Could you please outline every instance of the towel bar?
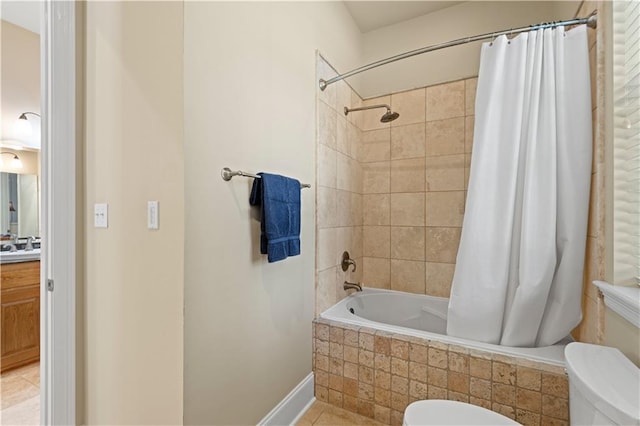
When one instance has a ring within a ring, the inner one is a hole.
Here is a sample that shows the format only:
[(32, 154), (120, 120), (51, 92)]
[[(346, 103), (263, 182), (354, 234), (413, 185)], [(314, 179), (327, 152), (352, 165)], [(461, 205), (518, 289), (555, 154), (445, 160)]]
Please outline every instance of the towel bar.
[[(241, 171), (240, 170), (234, 171), (226, 167), (221, 170), (221, 175), (223, 180), (229, 181), (235, 176), (239, 176), (248, 177), (256, 179), (261, 179), (261, 176)], [(301, 188), (311, 188), (310, 184), (300, 183)]]

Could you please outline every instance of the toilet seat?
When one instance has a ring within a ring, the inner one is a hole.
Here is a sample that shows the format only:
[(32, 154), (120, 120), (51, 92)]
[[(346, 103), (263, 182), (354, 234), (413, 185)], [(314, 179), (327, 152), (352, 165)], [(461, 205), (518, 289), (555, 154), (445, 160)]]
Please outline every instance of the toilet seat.
[(487, 409), (467, 403), (447, 400), (423, 400), (411, 403), (406, 409), (404, 413), (403, 426), (434, 425), (518, 425), (520, 424), (507, 417)]

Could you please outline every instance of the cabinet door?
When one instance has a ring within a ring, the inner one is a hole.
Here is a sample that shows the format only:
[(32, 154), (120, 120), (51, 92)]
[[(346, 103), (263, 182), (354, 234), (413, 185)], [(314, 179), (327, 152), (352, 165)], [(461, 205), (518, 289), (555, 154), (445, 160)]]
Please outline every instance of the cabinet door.
[(23, 268), (7, 268), (3, 265), (2, 288), (0, 306), (1, 335), (0, 339), (1, 371), (5, 371), (12, 368), (39, 360), (40, 344), (40, 303), (39, 268), (39, 262), (28, 262), (32, 264), (22, 264)]

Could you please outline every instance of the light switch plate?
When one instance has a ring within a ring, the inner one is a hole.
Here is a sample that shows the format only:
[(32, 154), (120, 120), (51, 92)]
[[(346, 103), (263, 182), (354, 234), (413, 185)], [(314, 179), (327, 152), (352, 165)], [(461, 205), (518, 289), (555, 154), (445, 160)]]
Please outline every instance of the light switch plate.
[(104, 203), (94, 204), (94, 228), (108, 228), (108, 204)]
[(151, 230), (155, 230), (159, 229), (159, 201), (148, 201), (147, 217), (148, 219), (147, 227)]

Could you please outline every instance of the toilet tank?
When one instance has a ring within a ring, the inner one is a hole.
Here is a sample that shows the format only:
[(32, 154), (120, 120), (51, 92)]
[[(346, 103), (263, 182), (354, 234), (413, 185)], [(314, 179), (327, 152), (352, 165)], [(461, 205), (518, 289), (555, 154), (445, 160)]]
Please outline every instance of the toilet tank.
[(570, 421), (572, 425), (640, 425), (640, 370), (617, 349), (603, 346), (580, 343), (570, 343), (565, 349), (566, 368), (569, 380), (569, 393)]

